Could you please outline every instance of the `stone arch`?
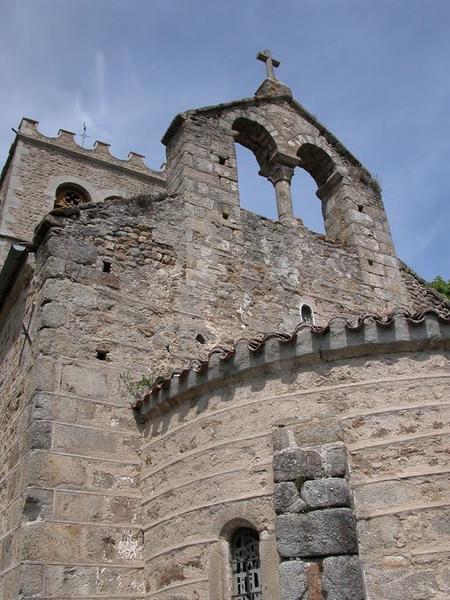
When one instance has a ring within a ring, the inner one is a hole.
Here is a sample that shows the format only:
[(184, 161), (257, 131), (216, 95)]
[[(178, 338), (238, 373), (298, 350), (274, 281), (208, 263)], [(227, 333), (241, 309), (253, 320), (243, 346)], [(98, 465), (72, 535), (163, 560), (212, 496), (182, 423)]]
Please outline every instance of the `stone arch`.
[[(333, 176), (337, 173), (337, 166), (335, 161), (325, 149), (321, 145), (317, 145), (308, 140), (303, 142), (298, 149), (296, 153), (297, 159), (297, 165), (301, 171), (294, 180), (294, 188), (298, 189), (293, 199), (297, 198), (300, 207), (300, 216), (304, 219), (308, 218), (311, 224), (309, 226), (314, 231), (326, 231), (327, 225), (324, 213), (324, 203), (323, 199), (327, 192), (327, 183), (333, 180)], [(317, 202), (316, 195), (322, 202)]]
[(231, 539), (236, 531), (241, 528), (247, 528), (256, 530), (259, 534), (260, 527), (258, 527), (254, 519), (249, 518), (246, 514), (246, 517), (238, 515), (229, 519), (221, 526), (219, 534), (219, 538), (227, 540)]
[(260, 175), (268, 177), (269, 167), (269, 163), (272, 157), (277, 152), (277, 146), (275, 140), (266, 128), (256, 121), (245, 117), (237, 117), (232, 124), (232, 129), (236, 132), (235, 141), (253, 152), (260, 167)]
[(297, 138), (300, 143), (296, 153), (298, 160), (297, 165), (311, 176), (317, 186), (316, 195), (321, 201), (321, 209), (326, 236), (336, 239), (341, 238), (340, 225), (342, 221), (341, 215), (342, 209), (341, 184), (348, 170), (338, 162), (338, 157), (334, 156), (321, 139), (307, 136)]
[(56, 176), (49, 178), (48, 184), (46, 190), (46, 201), (48, 209), (46, 210), (51, 210), (54, 206), (55, 200), (57, 195), (57, 191), (64, 186), (72, 186), (84, 192), (87, 196), (89, 202), (97, 202), (102, 200), (103, 198), (101, 194), (93, 185), (90, 181), (76, 175), (66, 173), (66, 174)]
[(88, 191), (82, 186), (78, 184), (70, 182), (64, 182), (59, 185), (55, 191), (54, 204), (54, 208), (67, 208), (76, 207), (82, 204), (90, 203), (91, 197)]
[(298, 166), (304, 169), (313, 177), (317, 184), (318, 188), (321, 188), (329, 179), (336, 170), (336, 165), (334, 161), (325, 150), (314, 144), (308, 143), (304, 143), (297, 152), (299, 160)]
[(235, 133), (235, 141), (248, 149), (254, 154), (260, 168), (259, 174), (271, 182), (275, 189), (278, 217), (280, 219), (292, 217), (292, 201), (290, 191), (290, 186), (293, 170), (298, 161), (298, 157), (287, 154), (281, 150), (273, 134), (269, 130), (256, 120), (241, 116), (235, 119), (232, 126)]
[(274, 532), (269, 532), (259, 512), (252, 507), (234, 504), (227, 507), (213, 525), (213, 535), (217, 537), (217, 541), (212, 550), (209, 563), (210, 600), (230, 600), (232, 595), (233, 577), (231, 560), (233, 540), (237, 532), (243, 529), (253, 530), (256, 534), (258, 539), (260, 562), (260, 573), (264, 588), (258, 598), (265, 600), (280, 600), (280, 595), (278, 575), (278, 557)]

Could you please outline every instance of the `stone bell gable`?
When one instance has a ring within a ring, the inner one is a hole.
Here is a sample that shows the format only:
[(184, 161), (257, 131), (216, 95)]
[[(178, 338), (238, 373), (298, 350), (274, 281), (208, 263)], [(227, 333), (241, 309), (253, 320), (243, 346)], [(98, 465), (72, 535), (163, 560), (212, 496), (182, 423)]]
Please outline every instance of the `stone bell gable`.
[[(175, 118), (162, 140), (167, 146), (168, 193), (182, 195), (184, 202), (202, 209), (202, 217), (206, 220), (208, 214), (221, 211), (224, 219), (240, 220), (238, 178), (235, 147), (237, 142), (253, 152), (260, 168), (259, 174), (269, 180), (274, 186), (274, 200), (277, 204), (279, 221), (287, 228), (300, 224), (293, 214), (290, 184), (296, 168), (302, 168), (309, 172), (317, 184), (317, 195), (321, 202), (327, 240), (339, 249), (349, 246), (356, 251), (358, 262), (358, 281), (377, 302), (386, 300), (387, 293), (399, 305), (408, 303), (407, 294), (400, 272), (378, 184), (369, 173), (334, 136), (297, 102), (292, 97), (291, 91), (284, 85), (266, 80), (257, 91), (255, 97), (236, 102), (185, 112)], [(315, 239), (312, 235), (310, 240), (303, 240), (303, 247), (314, 246)]]

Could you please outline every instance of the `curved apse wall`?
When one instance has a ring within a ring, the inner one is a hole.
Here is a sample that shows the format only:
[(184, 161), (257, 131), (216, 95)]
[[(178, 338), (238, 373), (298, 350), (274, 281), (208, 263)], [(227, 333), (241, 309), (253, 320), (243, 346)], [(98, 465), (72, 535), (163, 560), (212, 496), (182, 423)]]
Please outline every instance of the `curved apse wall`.
[(235, 527), (248, 523), (260, 533), (264, 600), (280, 598), (272, 493), (272, 428), (288, 424), (300, 447), (343, 440), (348, 457), (352, 495), (357, 520), (358, 540), (368, 598), (399, 598), (419, 581), (435, 600), (446, 598), (443, 575), (446, 542), (443, 524), (448, 505), (445, 482), (448, 471), (448, 427), (450, 387), (449, 353), (450, 323), (433, 312), (419, 318), (403, 314), (377, 320), (370, 317), (353, 328), (341, 318), (324, 328), (303, 326), (290, 341), (284, 336), (269, 337), (263, 344), (239, 344), (232, 352), (215, 354), (196, 372), (194, 368), (155, 387), (136, 408), (144, 425), (145, 438), (143, 447), (144, 539), (148, 598), (173, 598), (230, 599), (227, 540)]

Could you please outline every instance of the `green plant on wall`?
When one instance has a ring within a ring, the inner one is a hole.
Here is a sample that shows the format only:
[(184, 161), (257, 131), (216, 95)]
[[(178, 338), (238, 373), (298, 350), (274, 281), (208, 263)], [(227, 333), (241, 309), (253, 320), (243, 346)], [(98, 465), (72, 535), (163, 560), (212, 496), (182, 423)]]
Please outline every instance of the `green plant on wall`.
[(134, 398), (139, 399), (143, 394), (147, 390), (155, 383), (156, 377), (152, 374), (144, 375), (139, 379), (133, 380), (130, 373), (125, 373), (121, 375), (121, 378), (124, 382), (129, 392)]
[(436, 276), (432, 282), (430, 283), (431, 287), (432, 287), (442, 294), (446, 296), (449, 300), (450, 298), (450, 279), (446, 281), (440, 276)]

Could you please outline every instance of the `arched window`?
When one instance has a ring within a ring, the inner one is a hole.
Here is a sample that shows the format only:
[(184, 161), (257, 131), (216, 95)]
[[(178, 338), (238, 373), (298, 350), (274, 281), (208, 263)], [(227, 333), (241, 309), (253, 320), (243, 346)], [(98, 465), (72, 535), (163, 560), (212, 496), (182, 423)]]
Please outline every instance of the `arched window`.
[(273, 186), (266, 177), (261, 177), (258, 173), (258, 166), (254, 153), (241, 144), (237, 143), (235, 148), (236, 152), (236, 157), (239, 195), (241, 208), (246, 209), (252, 212), (274, 220), (277, 219), (276, 203), (274, 201), (274, 193)]
[(77, 185), (67, 183), (69, 184), (62, 184), (57, 188), (55, 196), (54, 208), (71, 208), (90, 201), (89, 195), (84, 189)]
[[(325, 150), (313, 144), (305, 143), (299, 149), (297, 153), (299, 161), (298, 166), (312, 177), (317, 187), (315, 194), (321, 201), (321, 205), (317, 204), (314, 206), (310, 205), (309, 210), (306, 211), (306, 223), (312, 226), (313, 230), (322, 232), (324, 231), (328, 234), (332, 225), (334, 220), (333, 209), (333, 201), (329, 202), (333, 197), (335, 193), (337, 184), (341, 181), (342, 177), (338, 171), (334, 161)], [(312, 196), (314, 186), (311, 186), (312, 181), (308, 178), (305, 186)], [(317, 227), (322, 221), (323, 218), (324, 230), (321, 226)]]
[(260, 124), (245, 118), (237, 118), (234, 122), (232, 127), (235, 134), (235, 144), (240, 202), (240, 207), (276, 220), (276, 207), (274, 201), (273, 185), (269, 183), (268, 176), (270, 158), (276, 150), (275, 142), (267, 130)]
[(315, 180), (318, 187), (324, 185), (328, 180), (334, 171), (335, 165), (330, 156), (322, 149), (312, 144), (306, 143), (301, 146), (297, 153), (299, 160), (299, 166), (305, 169)]
[(240, 528), (234, 534), (231, 540), (231, 548), (232, 586), (232, 600), (262, 600), (261, 569), (260, 564), (259, 541), (259, 535), (254, 529), (246, 528)]
[(301, 322), (304, 323), (314, 324), (314, 315), (311, 306), (306, 303), (302, 305), (300, 310)]
[(316, 193), (318, 188), (317, 184), (313, 177), (304, 168), (295, 168), (295, 172), (293, 177), (291, 186), (294, 216), (299, 217), (307, 228), (312, 231), (321, 234), (325, 234), (324, 218), (322, 212), (322, 204)]

